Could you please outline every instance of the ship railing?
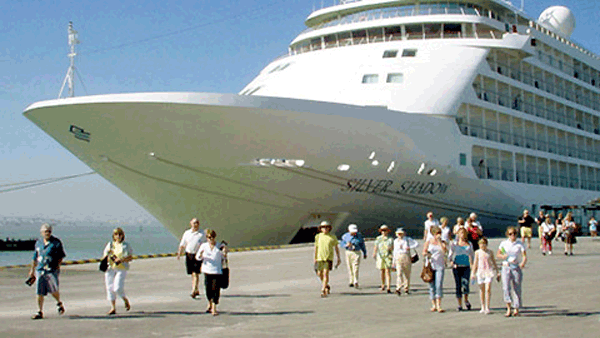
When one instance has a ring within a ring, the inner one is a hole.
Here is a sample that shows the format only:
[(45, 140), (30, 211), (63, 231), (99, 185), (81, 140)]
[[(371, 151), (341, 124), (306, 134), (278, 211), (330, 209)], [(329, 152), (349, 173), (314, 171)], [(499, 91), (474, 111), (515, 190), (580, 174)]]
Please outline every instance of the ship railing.
[(533, 21), (529, 21), (529, 27), (534, 29), (561, 42), (562, 43), (576, 49), (582, 53), (591, 57), (595, 59), (600, 59), (600, 57), (596, 54), (591, 52), (583, 47), (578, 43), (572, 39), (567, 39), (557, 34), (537, 23)]
[(552, 108), (545, 108), (530, 102), (524, 102), (519, 93), (511, 97), (506, 93), (498, 93), (492, 90), (475, 88), (477, 97), (481, 100), (494, 104), (510, 108), (510, 109), (520, 111), (530, 115), (542, 118), (575, 128), (581, 130), (596, 134), (598, 134), (598, 130), (591, 124), (587, 124), (575, 118), (567, 116), (564, 112), (560, 112)]
[(568, 146), (564, 144), (545, 140), (546, 135), (541, 136), (543, 139), (515, 133), (504, 131), (489, 127), (485, 127), (480, 125), (463, 123), (458, 124), (461, 134), (494, 142), (497, 142), (509, 145), (513, 145), (518, 147), (546, 152), (562, 156), (577, 158), (594, 162), (600, 162), (600, 152), (585, 150), (579, 147)]
[[(306, 28), (301, 34), (324, 28), (369, 21), (385, 19), (390, 19), (404, 17), (419, 16), (442, 15), (469, 15), (491, 17), (490, 12), (467, 4), (452, 4), (443, 3), (439, 4), (421, 4), (418, 8), (413, 5), (407, 5), (399, 7), (373, 9), (347, 15)], [(491, 15), (492, 18), (496, 15)]]
[(591, 100), (588, 96), (583, 94), (580, 90), (575, 90), (569, 89), (559, 84), (555, 85), (549, 82), (543, 81), (538, 79), (532, 75), (515, 69), (504, 63), (495, 61), (488, 59), (491, 70), (501, 75), (509, 77), (514, 80), (522, 82), (556, 96), (579, 104), (595, 110), (600, 110), (600, 101)]

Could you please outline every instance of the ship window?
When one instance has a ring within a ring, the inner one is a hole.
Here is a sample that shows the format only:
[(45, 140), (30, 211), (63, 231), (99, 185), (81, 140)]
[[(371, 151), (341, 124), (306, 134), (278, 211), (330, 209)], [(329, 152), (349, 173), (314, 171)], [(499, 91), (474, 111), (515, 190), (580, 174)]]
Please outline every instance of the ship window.
[(365, 84), (377, 83), (378, 81), (378, 74), (365, 74), (362, 79), (362, 83)]
[(389, 73), (391, 74), (387, 74), (387, 77), (386, 82), (389, 83), (402, 83), (403, 81), (403, 74), (401, 73)]
[(398, 50), (385, 50), (383, 54), (383, 58), (395, 58), (397, 56), (398, 52)]
[(416, 55), (417, 50), (415, 49), (404, 49), (402, 53), (402, 57), (415, 57)]
[(459, 154), (460, 164), (462, 166), (466, 166), (467, 164), (467, 158), (465, 153), (461, 153)]

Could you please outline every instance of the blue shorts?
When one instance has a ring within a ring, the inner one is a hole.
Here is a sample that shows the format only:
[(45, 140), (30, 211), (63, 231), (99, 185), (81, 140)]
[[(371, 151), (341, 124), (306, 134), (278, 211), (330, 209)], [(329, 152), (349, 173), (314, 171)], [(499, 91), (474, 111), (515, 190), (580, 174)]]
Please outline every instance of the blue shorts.
[(53, 272), (48, 272), (44, 273), (36, 272), (36, 294), (45, 296), (49, 293), (51, 294), (59, 291), (59, 287), (58, 270)]

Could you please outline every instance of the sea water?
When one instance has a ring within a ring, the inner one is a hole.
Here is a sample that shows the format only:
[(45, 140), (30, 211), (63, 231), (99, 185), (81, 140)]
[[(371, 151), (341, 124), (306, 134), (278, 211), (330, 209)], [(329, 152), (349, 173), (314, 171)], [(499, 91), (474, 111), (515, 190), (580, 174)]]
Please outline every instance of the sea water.
[[(131, 246), (135, 255), (147, 254), (171, 253), (176, 252), (179, 241), (158, 222), (139, 224), (115, 224), (99, 222), (59, 222), (53, 223), (53, 235), (62, 241), (67, 256), (64, 260), (73, 260), (101, 258), (105, 245), (111, 240), (113, 228), (120, 227), (125, 231), (125, 239)], [(40, 238), (40, 230), (41, 223), (19, 224), (11, 222), (0, 224), (0, 238), (25, 239)], [(0, 266), (27, 264), (31, 263), (33, 251), (20, 251), (16, 252), (0, 251)]]

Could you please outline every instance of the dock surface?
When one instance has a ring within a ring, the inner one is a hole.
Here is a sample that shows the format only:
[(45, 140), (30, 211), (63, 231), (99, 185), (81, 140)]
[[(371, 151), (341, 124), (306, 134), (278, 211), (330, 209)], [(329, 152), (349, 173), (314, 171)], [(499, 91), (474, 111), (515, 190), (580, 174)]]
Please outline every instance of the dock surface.
[[(116, 316), (106, 316), (109, 306), (105, 294), (103, 273), (98, 271), (98, 264), (63, 266), (60, 278), (61, 295), (67, 312), (59, 317), (53, 297), (47, 296), (44, 308), (45, 319), (34, 321), (29, 317), (37, 311), (34, 289), (25, 285), (27, 270), (23, 268), (0, 270), (0, 337), (222, 337), (422, 337), (598, 337), (600, 333), (600, 240), (579, 237), (572, 257), (563, 256), (563, 243), (556, 242), (553, 256), (542, 256), (539, 250), (539, 241), (535, 238), (528, 253), (529, 262), (524, 271), (522, 317), (506, 318), (500, 283), (492, 283), (492, 315), (480, 314), (478, 290), (471, 290), (472, 312), (458, 312), (454, 291), (454, 282), (451, 270), (446, 270), (443, 303), (446, 313), (431, 313), (427, 285), (419, 279), (421, 261), (413, 266), (411, 295), (391, 295), (380, 291), (379, 273), (371, 256), (361, 264), (360, 275), (361, 289), (349, 288), (345, 263), (331, 274), (331, 295), (324, 299), (320, 297), (320, 284), (312, 268), (313, 247), (305, 245), (292, 248), (262, 251), (230, 253), (231, 281), (229, 289), (223, 290), (219, 307), (220, 315), (215, 317), (204, 312), (207, 305), (203, 291), (196, 301), (189, 296), (191, 281), (185, 273), (184, 260), (178, 261), (173, 257), (133, 261), (124, 286), (133, 306), (127, 313), (119, 299)], [(490, 248), (495, 251), (501, 239), (491, 239)], [(372, 244), (368, 243), (369, 256), (372, 252)], [(395, 284), (395, 272), (391, 280)]]

